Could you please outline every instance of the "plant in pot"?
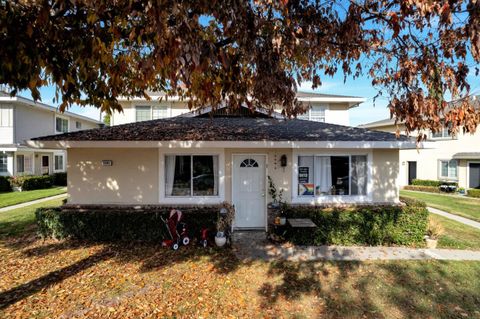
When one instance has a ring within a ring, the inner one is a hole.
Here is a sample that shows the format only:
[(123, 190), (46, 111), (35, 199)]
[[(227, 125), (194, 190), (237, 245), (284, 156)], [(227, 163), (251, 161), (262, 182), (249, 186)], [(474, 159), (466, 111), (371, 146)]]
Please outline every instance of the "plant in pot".
[(438, 239), (444, 232), (443, 226), (439, 223), (435, 221), (430, 219), (428, 225), (427, 230), (427, 234), (425, 237), (427, 248), (431, 249), (435, 249), (437, 247)]
[(278, 208), (282, 202), (283, 200), (283, 189), (277, 190), (276, 186), (271, 177), (269, 176), (268, 175), (269, 190), (269, 194), (272, 199), (271, 207), (274, 208)]
[(215, 238), (215, 242), (218, 247), (222, 247), (226, 244), (229, 239), (234, 215), (234, 207), (227, 203), (223, 203), (222, 207), (220, 209), (219, 214), (216, 225), (217, 232)]

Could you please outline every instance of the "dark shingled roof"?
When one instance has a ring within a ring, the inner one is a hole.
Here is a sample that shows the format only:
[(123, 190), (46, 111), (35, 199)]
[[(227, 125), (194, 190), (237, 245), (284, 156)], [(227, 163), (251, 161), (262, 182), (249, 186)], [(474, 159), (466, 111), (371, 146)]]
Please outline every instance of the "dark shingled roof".
[(272, 118), (228, 117), (203, 118), (195, 117), (187, 118), (183, 116), (171, 118), (147, 121), (102, 128), (41, 137), (32, 139), (42, 141), (169, 141), (173, 140), (180, 141), (393, 141), (406, 141), (411, 140), (404, 136), (398, 138), (392, 133), (381, 132), (364, 129), (310, 121), (296, 119), (282, 120)]

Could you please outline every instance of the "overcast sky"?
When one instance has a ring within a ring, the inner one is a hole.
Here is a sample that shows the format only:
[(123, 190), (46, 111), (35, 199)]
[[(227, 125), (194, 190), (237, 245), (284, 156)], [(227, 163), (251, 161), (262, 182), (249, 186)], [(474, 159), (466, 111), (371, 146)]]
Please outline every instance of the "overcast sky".
[[(365, 77), (357, 79), (348, 78), (344, 84), (342, 74), (337, 74), (335, 77), (322, 79), (323, 85), (314, 91), (320, 93), (346, 95), (363, 97), (367, 101), (350, 110), (350, 125), (355, 126), (361, 124), (379, 120), (389, 118), (389, 112), (387, 108), (388, 101), (387, 97), (378, 97), (374, 104), (373, 99), (378, 92), (371, 84), (371, 79)], [(87, 116), (99, 120), (99, 110), (93, 107), (83, 107), (73, 106), (69, 111)], [(41, 90), (42, 102), (55, 106), (60, 103), (53, 103), (54, 91), (54, 87), (46, 87)], [(471, 92), (475, 94), (480, 94), (480, 77), (475, 77), (473, 69), (469, 75), (469, 81), (471, 85)], [(310, 83), (303, 83), (299, 88), (300, 91), (313, 91)], [(32, 98), (29, 91), (19, 94), (25, 97)]]

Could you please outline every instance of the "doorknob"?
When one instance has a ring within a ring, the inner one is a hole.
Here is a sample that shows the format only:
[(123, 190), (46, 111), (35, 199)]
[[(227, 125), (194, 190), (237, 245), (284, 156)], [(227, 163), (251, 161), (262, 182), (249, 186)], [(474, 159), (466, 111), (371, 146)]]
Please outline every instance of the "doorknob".
[(265, 195), (266, 194), (262, 193), (262, 197), (265, 197)]

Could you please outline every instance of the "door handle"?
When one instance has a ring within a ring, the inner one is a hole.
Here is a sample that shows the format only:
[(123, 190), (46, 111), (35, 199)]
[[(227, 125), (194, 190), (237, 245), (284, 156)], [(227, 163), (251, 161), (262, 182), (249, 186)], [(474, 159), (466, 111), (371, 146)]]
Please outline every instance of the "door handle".
[(265, 197), (265, 195), (266, 194), (262, 193), (262, 197)]

